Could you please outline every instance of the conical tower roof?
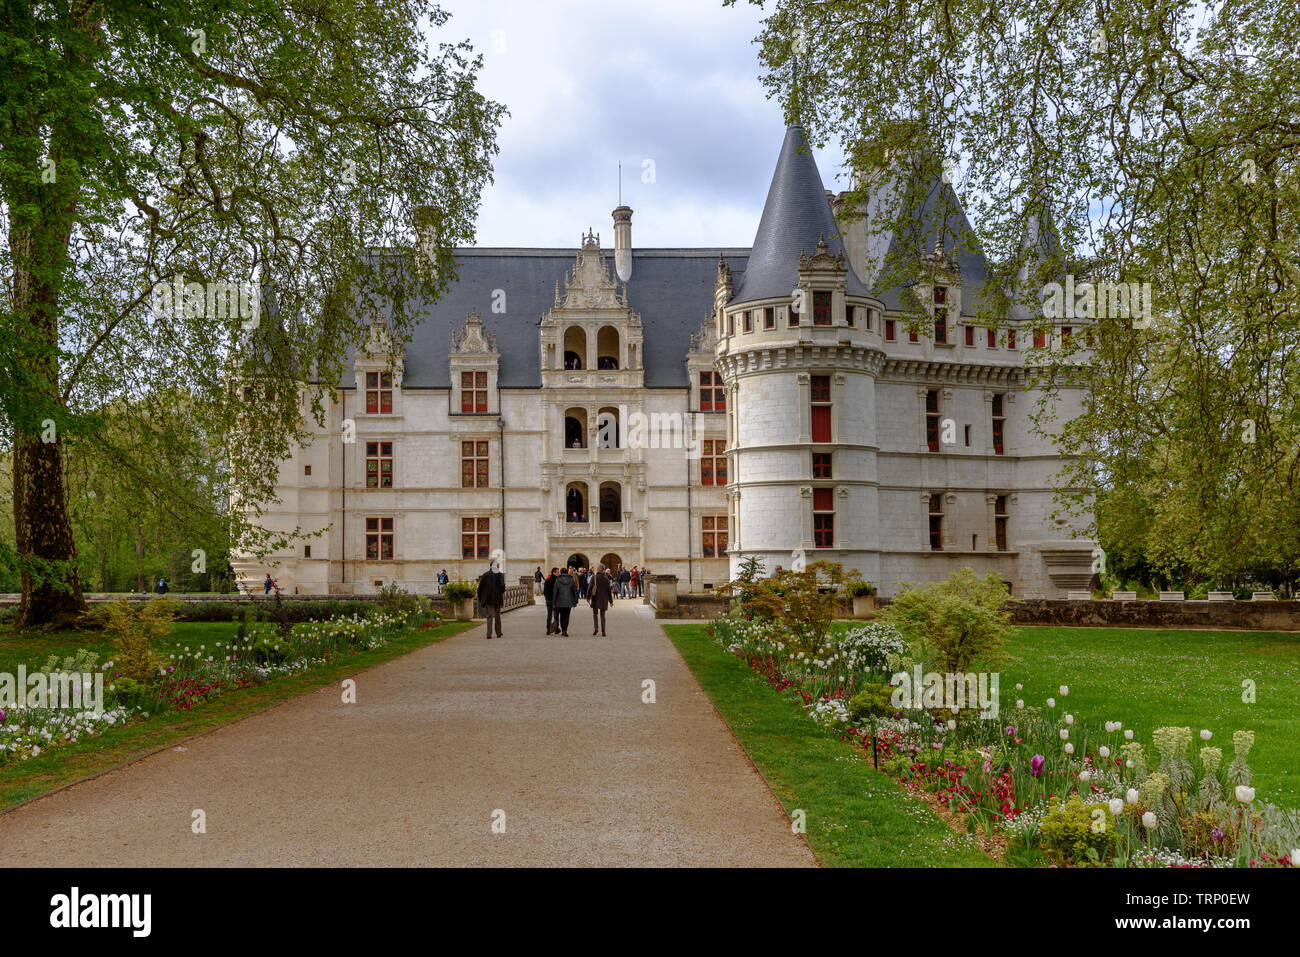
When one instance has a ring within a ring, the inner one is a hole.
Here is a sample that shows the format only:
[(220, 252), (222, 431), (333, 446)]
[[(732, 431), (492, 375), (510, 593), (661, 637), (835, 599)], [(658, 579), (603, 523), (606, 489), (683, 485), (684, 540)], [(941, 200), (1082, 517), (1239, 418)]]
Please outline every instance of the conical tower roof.
[[(833, 256), (844, 250), (839, 233), (816, 163), (806, 144), (802, 127), (792, 124), (787, 129), (747, 266), (731, 302), (735, 303), (790, 296), (797, 284), (800, 253), (814, 254), (820, 239), (825, 239), (828, 254)], [(847, 295), (866, 296), (868, 291), (847, 261)]]

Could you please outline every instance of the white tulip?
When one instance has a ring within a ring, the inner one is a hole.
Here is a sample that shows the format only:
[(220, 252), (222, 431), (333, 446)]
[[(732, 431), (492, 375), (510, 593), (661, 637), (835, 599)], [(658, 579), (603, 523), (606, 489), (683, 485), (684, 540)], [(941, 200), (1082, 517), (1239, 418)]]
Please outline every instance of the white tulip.
[(1023, 684), (1021, 683), (1017, 683), (1015, 687), (1017, 691), (1019, 691), (1023, 690)]
[(1106, 746), (1101, 746), (1098, 750), (1099, 756), (1104, 759), (1110, 757), (1110, 749)]
[(1255, 789), (1244, 785), (1238, 785), (1235, 790), (1235, 796), (1238, 801), (1245, 804), (1249, 804), (1254, 800), (1255, 794)]
[(1158, 822), (1156, 814), (1150, 811), (1143, 813), (1142, 820), (1143, 826), (1149, 830), (1153, 829), (1157, 826)]
[(1109, 809), (1112, 815), (1118, 816), (1124, 811), (1124, 800), (1117, 798), (1109, 800)]
[(1124, 736), (1126, 740), (1132, 740), (1134, 736), (1134, 732), (1130, 729), (1124, 731)]
[(1200, 732), (1200, 736), (1202, 740), (1207, 741), (1211, 740), (1212, 734), (1211, 730), (1206, 729), (1202, 729)]
[(1126, 768), (1131, 769), (1133, 768), (1133, 763), (1131, 759), (1125, 761)]
[(1085, 783), (1089, 782), (1091, 778), (1091, 773), (1086, 770), (1082, 770), (1078, 776), (1078, 780)]
[(1295, 848), (1290, 851), (1289, 859), (1292, 867), (1300, 867), (1300, 848)]
[(1114, 726), (1116, 731), (1122, 729), (1122, 722), (1118, 721), (1114, 721)]
[(1060, 737), (1063, 741), (1068, 740), (1069, 736), (1069, 730), (1065, 728), (1061, 728), (1059, 732)]
[(1140, 798), (1139, 790), (1131, 788), (1126, 791), (1126, 799), (1128, 804), (1137, 804)]
[(1072, 714), (1065, 714), (1065, 721), (1067, 725), (1072, 725), (1074, 722), (1074, 718)]
[(949, 719), (947, 722), (947, 726), (949, 730), (955, 730), (956, 726), (955, 720)]
[(1064, 747), (1065, 753), (1068, 755), (1072, 755), (1074, 752), (1074, 745), (1071, 743), (1066, 743)]
[(1059, 692), (1063, 697), (1068, 695), (1069, 691), (1068, 686), (1062, 684), (1059, 688)]
[(1048, 698), (1046, 702), (1048, 708), (1055, 708), (1055, 698)]
[(1023, 699), (1018, 699), (1016, 702), (1016, 709), (1024, 709), (1024, 703)]

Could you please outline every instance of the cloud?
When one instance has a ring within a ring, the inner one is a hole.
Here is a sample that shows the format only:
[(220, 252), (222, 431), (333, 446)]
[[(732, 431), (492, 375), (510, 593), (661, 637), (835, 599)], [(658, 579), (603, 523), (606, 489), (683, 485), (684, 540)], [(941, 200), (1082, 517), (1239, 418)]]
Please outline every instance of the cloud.
[[(454, 16), (434, 39), (445, 42), (467, 38), (484, 56), (481, 90), (511, 110), (501, 129), (494, 184), (485, 191), (477, 229), (480, 246), (577, 246), (579, 235), (590, 225), (611, 242), (610, 212), (618, 201), (618, 164), (622, 162), (622, 200), (634, 209), (633, 241), (636, 246), (747, 246), (752, 242), (784, 131), (779, 103), (768, 99), (758, 77), (756, 37), (761, 11), (744, 3), (728, 9), (708, 0), (517, 2), (513, 0), (452, 0), (444, 5)], [(832, 149), (816, 155), (825, 181), (831, 189), (838, 153)]]

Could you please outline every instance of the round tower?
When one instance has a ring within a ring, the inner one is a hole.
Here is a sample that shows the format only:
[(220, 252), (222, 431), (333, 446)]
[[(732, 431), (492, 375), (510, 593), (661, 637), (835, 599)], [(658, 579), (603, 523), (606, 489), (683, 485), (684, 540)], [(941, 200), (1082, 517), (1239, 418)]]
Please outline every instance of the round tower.
[(848, 261), (826, 192), (800, 126), (788, 127), (751, 253), (743, 274), (718, 277), (716, 363), (727, 389), (731, 573), (734, 578), (747, 558), (760, 558), (767, 572), (821, 560), (836, 561), (878, 583), (880, 566), (877, 495), (875, 379), (885, 358), (881, 343), (881, 303), (872, 297)]

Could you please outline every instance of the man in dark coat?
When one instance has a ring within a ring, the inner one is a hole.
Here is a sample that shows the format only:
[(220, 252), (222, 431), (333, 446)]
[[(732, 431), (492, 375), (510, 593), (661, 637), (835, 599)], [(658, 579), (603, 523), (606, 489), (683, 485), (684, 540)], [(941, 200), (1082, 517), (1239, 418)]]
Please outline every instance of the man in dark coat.
[(578, 587), (570, 568), (563, 569), (556, 579), (553, 592), (553, 601), (562, 635), (566, 637), (571, 612), (578, 602)]
[(593, 612), (593, 636), (597, 635), (606, 636), (606, 614), (612, 600), (612, 592), (610, 578), (606, 573), (603, 565), (598, 565), (591, 588), (589, 601)]
[(553, 567), (543, 584), (542, 591), (547, 611), (546, 628), (546, 634), (550, 635), (558, 632), (558, 619), (555, 614), (553, 598), (555, 585), (559, 570), (558, 567)]
[(480, 578), (478, 584), (477, 598), (486, 620), (486, 638), (492, 639), (493, 625), (495, 621), (496, 637), (502, 637), (501, 620), (501, 611), (504, 599), (505, 583), (504, 575), (494, 563)]

